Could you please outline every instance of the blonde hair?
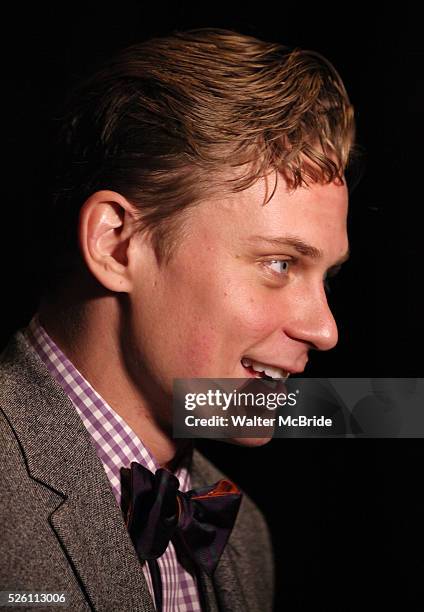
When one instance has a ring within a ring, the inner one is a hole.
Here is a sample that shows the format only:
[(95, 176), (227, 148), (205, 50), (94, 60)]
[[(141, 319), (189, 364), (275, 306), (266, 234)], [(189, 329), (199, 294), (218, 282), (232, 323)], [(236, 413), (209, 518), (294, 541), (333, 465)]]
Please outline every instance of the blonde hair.
[(104, 188), (121, 192), (139, 211), (140, 229), (149, 229), (159, 258), (171, 256), (181, 212), (218, 190), (241, 191), (271, 172), (280, 173), (292, 189), (315, 182), (342, 181), (352, 150), (354, 139), (354, 113), (341, 78), (329, 61), (316, 52), (290, 48), (226, 30), (204, 29), (183, 32), (133, 45), (120, 53), (75, 91), (62, 118), (59, 143), (59, 179), (54, 190), (53, 213), (76, 232), (76, 216), (83, 201), (93, 192)]

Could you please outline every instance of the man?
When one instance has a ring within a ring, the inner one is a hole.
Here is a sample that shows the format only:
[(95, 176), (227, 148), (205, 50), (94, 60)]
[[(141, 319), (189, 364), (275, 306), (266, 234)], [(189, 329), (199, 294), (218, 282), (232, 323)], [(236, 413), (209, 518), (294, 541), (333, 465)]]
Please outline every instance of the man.
[[(175, 378), (243, 378), (268, 369), (276, 378), (304, 370), (310, 349), (329, 350), (337, 343), (337, 328), (326, 299), (325, 278), (347, 258), (347, 191), (344, 175), (353, 141), (353, 112), (342, 83), (334, 68), (318, 54), (286, 48), (226, 31), (203, 29), (149, 41), (125, 50), (75, 91), (61, 120), (51, 221), (48, 274), (40, 307), (27, 329), (16, 333), (1, 357), (2, 590), (66, 594), (66, 605), (73, 610), (251, 610), (264, 611), (272, 608), (273, 575), (269, 535), (262, 515), (245, 494), (227, 543), (210, 573), (198, 566), (173, 531), (160, 555), (143, 551), (146, 541), (164, 536), (166, 516), (153, 539), (148, 518), (139, 521), (143, 536), (132, 531), (132, 522), (145, 507), (131, 489), (139, 475), (154, 488), (179, 481), (172, 508), (179, 504), (179, 530), (186, 491), (214, 484), (224, 476), (185, 441), (172, 439), (172, 383)], [(224, 497), (240, 500), (237, 489), (227, 482)]]

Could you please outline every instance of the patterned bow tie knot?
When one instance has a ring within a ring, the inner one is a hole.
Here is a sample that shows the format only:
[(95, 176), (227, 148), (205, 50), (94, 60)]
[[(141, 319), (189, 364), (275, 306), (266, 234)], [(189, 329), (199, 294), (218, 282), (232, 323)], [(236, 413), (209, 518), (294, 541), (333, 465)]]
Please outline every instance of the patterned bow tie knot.
[(232, 481), (222, 479), (213, 485), (184, 492), (179, 491), (179, 480), (168, 469), (160, 468), (154, 474), (138, 463), (132, 461), (130, 469), (122, 469), (123, 491), (123, 509), (128, 530), (140, 560), (156, 559), (163, 554), (171, 540), (178, 549), (183, 549), (197, 566), (204, 570), (209, 576), (213, 574), (230, 535), (240, 506), (242, 494)]

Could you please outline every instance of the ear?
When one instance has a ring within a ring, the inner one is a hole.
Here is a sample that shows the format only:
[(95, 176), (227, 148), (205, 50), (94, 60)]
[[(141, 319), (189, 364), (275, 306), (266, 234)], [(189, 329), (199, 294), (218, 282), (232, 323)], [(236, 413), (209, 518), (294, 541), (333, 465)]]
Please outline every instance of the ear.
[(106, 288), (115, 292), (130, 292), (132, 287), (131, 268), (132, 251), (130, 247), (131, 240), (135, 232), (135, 209), (125, 198), (118, 193), (106, 190), (102, 190), (95, 193), (88, 198), (83, 205), (80, 212), (78, 234), (81, 253), (86, 264), (92, 275)]

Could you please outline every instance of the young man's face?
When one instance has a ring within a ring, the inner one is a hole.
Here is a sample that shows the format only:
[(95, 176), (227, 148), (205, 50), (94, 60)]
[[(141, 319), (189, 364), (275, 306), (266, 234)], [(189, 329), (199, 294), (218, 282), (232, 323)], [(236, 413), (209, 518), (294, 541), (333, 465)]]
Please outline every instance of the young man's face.
[(141, 240), (136, 285), (130, 295), (129, 325), (126, 337), (131, 340), (133, 374), (147, 397), (160, 391), (171, 394), (173, 378), (239, 378), (256, 375), (241, 362), (246, 359), (280, 370), (302, 372), (307, 362), (309, 349), (329, 350), (337, 343), (337, 327), (327, 302), (324, 283), (327, 272), (345, 256), (348, 249), (347, 224), (348, 195), (346, 185), (313, 185), (288, 192), (284, 181), (280, 176), (277, 189), (271, 200), (264, 205), (265, 181), (260, 181), (246, 191), (220, 199), (203, 202), (190, 211), (182, 240), (169, 263), (159, 266), (151, 248)]

